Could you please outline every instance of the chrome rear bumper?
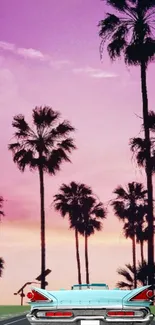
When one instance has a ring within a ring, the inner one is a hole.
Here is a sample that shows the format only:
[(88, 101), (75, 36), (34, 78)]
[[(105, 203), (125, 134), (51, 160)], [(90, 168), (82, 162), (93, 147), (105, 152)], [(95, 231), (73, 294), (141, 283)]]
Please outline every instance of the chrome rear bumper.
[(100, 325), (103, 325), (107, 323), (115, 324), (117, 323), (132, 324), (134, 323), (148, 325), (153, 321), (154, 315), (150, 314), (148, 315), (144, 318), (122, 318), (113, 318), (115, 317), (109, 318), (108, 317), (101, 315), (103, 316), (86, 316), (82, 315), (73, 317), (74, 318), (67, 319), (61, 318), (63, 319), (51, 319), (47, 318), (41, 319), (42, 318), (38, 319), (32, 314), (30, 313), (26, 315), (26, 316), (31, 325), (35, 325), (39, 324), (46, 325), (63, 325), (61, 324), (69, 325), (73, 324), (76, 325), (80, 325), (80, 321), (85, 320), (89, 321), (88, 320), (92, 321), (94, 320), (98, 320), (100, 321)]

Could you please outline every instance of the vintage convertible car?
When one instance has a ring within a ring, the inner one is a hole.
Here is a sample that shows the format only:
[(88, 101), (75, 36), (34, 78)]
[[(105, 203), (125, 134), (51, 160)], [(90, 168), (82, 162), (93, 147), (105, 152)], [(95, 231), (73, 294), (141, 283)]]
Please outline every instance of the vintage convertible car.
[(50, 291), (37, 288), (32, 288), (32, 291), (27, 294), (27, 296), (30, 300), (31, 310), (27, 317), (31, 325), (41, 324), (48, 325), (46, 324), (55, 325), (62, 325), (62, 323), (66, 325), (104, 325), (104, 323), (125, 323), (129, 325), (135, 323), (139, 323), (150, 324), (154, 317), (151, 313), (149, 307), (152, 303), (154, 293), (150, 285), (131, 290), (122, 290), (116, 289), (110, 290), (106, 284), (93, 284), (89, 285), (76, 285), (72, 286), (71, 290), (66, 290), (62, 289), (58, 291)]

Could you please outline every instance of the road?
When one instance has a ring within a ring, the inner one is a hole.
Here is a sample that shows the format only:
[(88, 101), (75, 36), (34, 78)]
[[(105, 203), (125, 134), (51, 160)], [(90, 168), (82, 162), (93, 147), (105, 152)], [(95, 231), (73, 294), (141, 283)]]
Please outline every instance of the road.
[[(21, 315), (19, 316), (15, 316), (17, 317), (7, 319), (0, 321), (0, 325), (30, 325), (30, 324), (26, 318), (26, 316), (25, 315)], [(155, 321), (153, 321), (151, 325), (155, 325)]]
[(0, 325), (30, 325), (30, 324), (26, 318), (25, 314), (11, 318), (3, 320), (0, 321)]

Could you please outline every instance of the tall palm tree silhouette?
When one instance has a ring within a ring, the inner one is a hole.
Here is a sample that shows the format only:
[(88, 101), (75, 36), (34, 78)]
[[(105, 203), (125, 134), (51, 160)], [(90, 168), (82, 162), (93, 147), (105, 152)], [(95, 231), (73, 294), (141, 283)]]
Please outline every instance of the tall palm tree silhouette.
[(78, 279), (78, 283), (82, 285), (81, 272), (80, 254), (79, 251), (79, 238), (78, 234), (79, 230), (79, 225), (81, 221), (81, 208), (82, 202), (85, 197), (87, 197), (92, 194), (92, 192), (91, 188), (81, 183), (77, 183), (72, 181), (69, 185), (63, 184), (61, 186), (58, 194), (54, 195), (54, 206), (56, 210), (60, 212), (62, 217), (68, 216), (69, 218), (70, 229), (74, 229), (75, 233), (76, 256), (77, 261)]
[(3, 258), (0, 257), (0, 277), (2, 277), (2, 275), (4, 267), (4, 262)]
[(125, 190), (122, 186), (118, 186), (114, 191), (115, 196), (116, 194), (116, 198), (110, 203), (113, 207), (115, 215), (122, 221), (124, 222), (124, 225), (123, 230), (126, 237), (127, 238), (131, 238), (132, 242), (133, 267), (134, 269), (134, 287), (136, 288), (137, 284), (136, 277), (136, 232), (137, 226), (141, 223), (142, 219), (142, 214), (140, 213), (143, 206), (144, 207), (145, 207), (145, 203), (147, 191), (144, 189), (143, 184), (134, 182), (130, 183), (128, 183), (127, 187)]
[(44, 172), (54, 176), (59, 169), (63, 161), (70, 162), (69, 155), (75, 147), (73, 139), (68, 136), (74, 129), (68, 121), (60, 121), (60, 113), (46, 106), (44, 107), (36, 107), (32, 112), (32, 126), (28, 124), (23, 115), (18, 115), (13, 118), (13, 128), (15, 128), (15, 133), (14, 135), (16, 142), (9, 144), (8, 148), (13, 152), (13, 160), (21, 171), (24, 172), (27, 166), (31, 170), (38, 170), (39, 174), (40, 188), (40, 204), (41, 226), (41, 272), (42, 276), (41, 283), (41, 288), (45, 288), (46, 283), (45, 282), (45, 219), (44, 186)]
[(148, 107), (147, 84), (146, 77), (148, 64), (154, 59), (155, 52), (154, 31), (154, 10), (155, 4), (154, 0), (105, 0), (104, 2), (114, 11), (111, 13), (107, 13), (105, 18), (99, 22), (99, 35), (101, 38), (101, 44), (100, 48), (102, 56), (104, 48), (104, 43), (108, 44), (107, 48), (110, 58), (114, 60), (123, 54), (125, 62), (128, 65), (140, 66), (141, 78), (142, 106), (144, 130), (144, 135), (146, 146), (146, 172), (148, 196), (148, 214), (149, 218), (148, 231), (149, 236), (148, 245), (148, 262), (150, 266), (149, 283), (153, 283), (154, 277), (153, 271), (154, 259), (154, 244), (153, 221), (154, 220), (153, 213), (153, 197), (152, 174), (151, 162), (150, 135), (148, 120)]
[(85, 240), (85, 260), (86, 280), (86, 284), (90, 284), (89, 268), (88, 249), (88, 238), (97, 231), (101, 231), (102, 229), (103, 223), (102, 225), (102, 220), (106, 218), (106, 210), (104, 207), (102, 202), (98, 202), (98, 201), (92, 192), (92, 195), (83, 198), (82, 203), (81, 209), (82, 215), (81, 221), (79, 224), (79, 228), (78, 226), (79, 233), (83, 235)]
[(139, 223), (139, 225), (137, 225), (136, 232), (136, 240), (138, 244), (139, 242), (140, 246), (141, 262), (143, 265), (144, 261), (144, 242), (147, 241), (148, 241), (148, 228), (143, 226), (143, 223)]

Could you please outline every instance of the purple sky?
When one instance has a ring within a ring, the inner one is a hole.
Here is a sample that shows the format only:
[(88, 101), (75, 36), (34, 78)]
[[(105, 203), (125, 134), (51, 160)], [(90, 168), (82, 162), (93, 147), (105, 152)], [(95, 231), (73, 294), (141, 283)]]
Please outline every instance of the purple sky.
[[(0, 281), (0, 287), (5, 296), (0, 296), (0, 304), (19, 303), (19, 297), (13, 296), (13, 292), (17, 290), (25, 282), (33, 280), (40, 272), (39, 186), (37, 173), (33, 174), (28, 171), (24, 174), (20, 173), (12, 161), (11, 153), (7, 149), (7, 145), (11, 140), (13, 132), (11, 124), (14, 114), (22, 113), (30, 120), (32, 109), (37, 105), (48, 105), (61, 112), (64, 119), (68, 119), (76, 128), (75, 138), (78, 149), (72, 156), (72, 164), (64, 164), (60, 173), (53, 177), (46, 177), (47, 244), (47, 267), (52, 268), (53, 272), (48, 276), (49, 288), (57, 289), (64, 286), (68, 287), (77, 281), (74, 240), (74, 235), (68, 228), (67, 220), (62, 220), (59, 214), (50, 209), (53, 195), (57, 192), (62, 183), (68, 183), (72, 180), (88, 184), (105, 204), (113, 197), (112, 192), (116, 186), (120, 184), (124, 186), (129, 181), (144, 181), (144, 176), (133, 164), (128, 144), (131, 137), (139, 135), (141, 120), (137, 115), (141, 116), (141, 98), (139, 72), (139, 68), (126, 68), (122, 59), (112, 65), (105, 51), (103, 62), (100, 61), (99, 51), (98, 22), (104, 15), (103, 1), (87, 0), (1, 0), (0, 29), (0, 114), (1, 125), (0, 132), (1, 172), (0, 193), (6, 200), (4, 208), (6, 215), (1, 224), (0, 237), (1, 256), (5, 259), (6, 267), (3, 277)], [(102, 232), (90, 239), (89, 251), (90, 259), (91, 282), (107, 282), (112, 288), (118, 280), (116, 268), (132, 261), (131, 243), (123, 238), (121, 225), (110, 210)], [(148, 80), (150, 109), (154, 109), (154, 89), (151, 83), (155, 72), (155, 67), (151, 65), (148, 71)], [(81, 240), (81, 256), (84, 263), (83, 239)], [(83, 282), (85, 276), (83, 266)]]

